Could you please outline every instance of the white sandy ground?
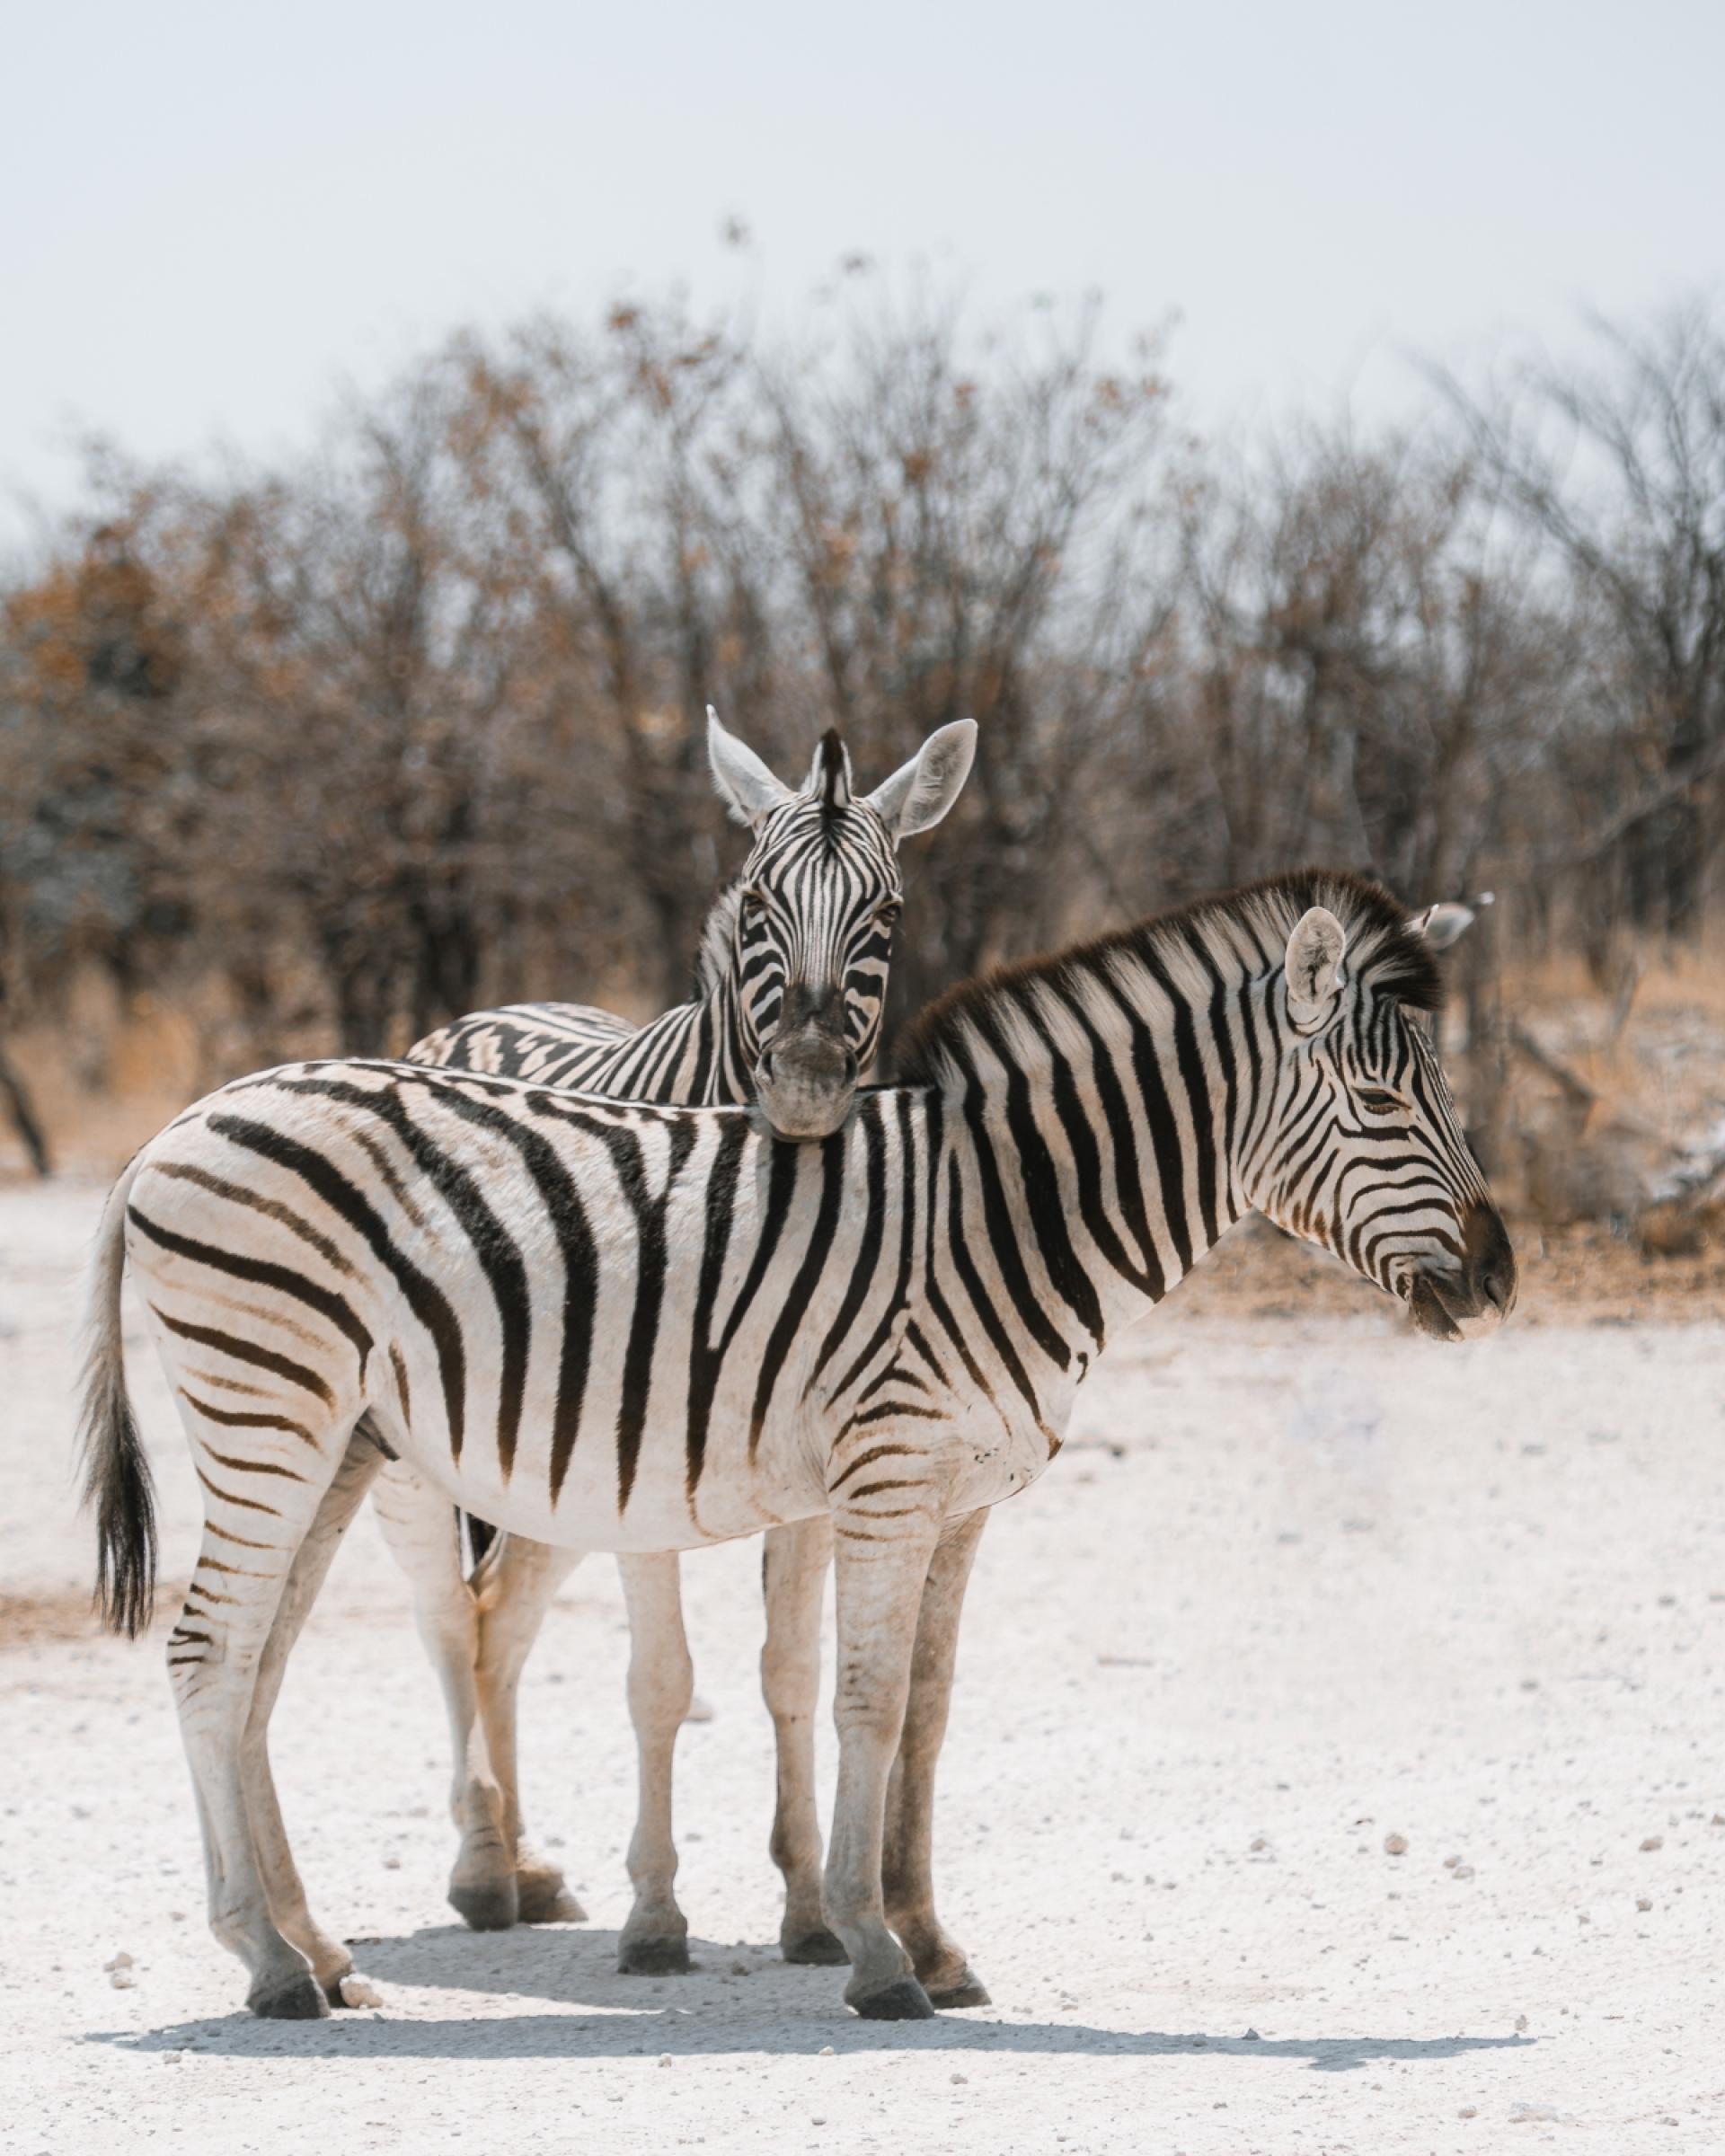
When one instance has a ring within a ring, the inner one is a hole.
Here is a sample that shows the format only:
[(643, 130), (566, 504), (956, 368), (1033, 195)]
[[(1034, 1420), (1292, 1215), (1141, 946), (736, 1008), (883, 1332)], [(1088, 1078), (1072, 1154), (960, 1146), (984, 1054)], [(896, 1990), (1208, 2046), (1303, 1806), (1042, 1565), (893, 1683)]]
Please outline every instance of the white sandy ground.
[[(92, 1635), (82, 1613), (91, 1538), (69, 1504), (66, 1315), (99, 1192), (15, 1186), (0, 1193), (0, 1579), (18, 1604), (0, 1671), (1, 2143), (9, 2153), (166, 2146), (224, 2151), (816, 2149), (1284, 2152), (1725, 2150), (1725, 1327), (1524, 1326), (1460, 1350), (1414, 1340), (1362, 1288), (1358, 1316), (1231, 1317), (1194, 1294), (1118, 1345), (1089, 1388), (1067, 1455), (990, 1524), (971, 1596), (941, 1797), (942, 1906), (998, 2003), (924, 2025), (862, 2024), (840, 2006), (840, 1973), (776, 1962), (777, 1879), (765, 1857), (771, 1750), (754, 1683), (760, 1621), (752, 1544), (694, 1559), (685, 1568), (700, 1685), (717, 1714), (681, 1740), (682, 1888), (701, 1967), (682, 1980), (615, 1975), (632, 1789), (620, 1596), (607, 1560), (576, 1573), (530, 1669), (524, 1708), (529, 1816), (567, 1862), (591, 1922), (476, 1938), (441, 1903), (448, 1855), (441, 1711), (376, 1531), (356, 1527), (289, 1678), (274, 1745), (288, 1819), (314, 1904), (360, 1947), (386, 2008), (312, 2025), (258, 2024), (237, 2010), (243, 1975), (207, 1934), (193, 1811), (156, 1639), (135, 1648)], [(183, 1577), (196, 1541), (190, 1473), (152, 1359), (133, 1361), (165, 1498), (164, 1570)], [(113, 1989), (103, 1963), (131, 1953), (135, 1986)]]

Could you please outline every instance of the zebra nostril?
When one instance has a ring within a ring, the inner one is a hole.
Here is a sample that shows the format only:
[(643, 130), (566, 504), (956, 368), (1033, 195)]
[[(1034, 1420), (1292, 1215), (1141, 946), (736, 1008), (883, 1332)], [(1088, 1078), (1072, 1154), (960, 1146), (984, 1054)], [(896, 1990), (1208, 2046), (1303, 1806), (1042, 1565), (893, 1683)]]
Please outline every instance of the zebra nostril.
[(1487, 1270), (1481, 1283), (1482, 1291), (1487, 1302), (1501, 1315), (1507, 1315), (1513, 1300), (1516, 1277), (1513, 1268), (1495, 1265)]
[(846, 1082), (854, 1083), (858, 1076), (860, 1068), (857, 1057), (854, 1050), (846, 1048), (844, 1059), (844, 1071)]

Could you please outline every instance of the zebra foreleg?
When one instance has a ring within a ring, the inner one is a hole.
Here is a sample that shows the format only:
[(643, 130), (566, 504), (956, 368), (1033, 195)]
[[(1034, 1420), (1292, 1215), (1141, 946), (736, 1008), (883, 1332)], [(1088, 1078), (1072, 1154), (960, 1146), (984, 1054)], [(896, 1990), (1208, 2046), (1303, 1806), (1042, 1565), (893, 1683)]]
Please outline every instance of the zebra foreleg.
[(774, 1724), (778, 1790), (769, 1851), (785, 1880), (785, 1905), (780, 1934), (783, 1957), (792, 1963), (836, 1964), (845, 1960), (844, 1947), (824, 1922), (821, 1904), (821, 1837), (815, 1792), (814, 1724), (820, 1674), (820, 1618), (826, 1576), (834, 1548), (831, 1515), (824, 1514), (767, 1531), (764, 1543), (763, 1580), (766, 1628), (760, 1665), (763, 1693)]
[(887, 1794), (883, 1866), (883, 1897), (887, 1921), (910, 1956), (916, 1975), (936, 2008), (977, 2007), (990, 2004), (989, 1994), (969, 1967), (963, 1951), (944, 1931), (935, 1912), (932, 1872), (932, 1844), (935, 1771), (948, 1720), (960, 1614), (968, 1580), (987, 1514), (985, 1507), (948, 1524), (929, 1567), (913, 1651), (909, 1696), (902, 1734)]
[(247, 1806), (274, 1922), (286, 1939), (305, 1956), (332, 2007), (346, 2005), (341, 1985), (354, 1971), (353, 1957), (347, 1946), (323, 1930), (310, 1912), (284, 1827), (268, 1754), (268, 1727), (289, 1656), (342, 1539), (384, 1459), (362, 1420), (294, 1560), (260, 1661), (243, 1743), (243, 1768)]
[(449, 1807), (461, 1841), (447, 1894), (451, 1905), (476, 1930), (506, 1929), (519, 1918), (514, 1842), (505, 1830), (505, 1801), (490, 1761), (480, 1720), (476, 1672), (480, 1627), (478, 1604), (463, 1571), (457, 1514), (447, 1498), (399, 1462), (386, 1467), (375, 1487), (374, 1509), (385, 1540), (411, 1585), (416, 1628), (439, 1680), (448, 1720), (453, 1772)]
[(628, 1700), (638, 1746), (638, 1812), (627, 1861), (636, 1896), (619, 1940), (619, 1973), (657, 1975), (688, 1971), (687, 1922), (675, 1897), (674, 1882), (677, 1861), (672, 1830), (673, 1759), (676, 1739), (693, 1697), (693, 1669), (681, 1612), (679, 1558), (674, 1554), (618, 1557), (631, 1631)]
[(834, 1712), (839, 1738), (839, 1772), (823, 1892), (824, 1915), (853, 1965), (844, 1998), (860, 2016), (872, 2019), (928, 2019), (935, 2010), (906, 1952), (887, 1925), (882, 1895), (883, 1823), (887, 1790), (905, 1719), (923, 1592), (944, 1512), (944, 1490), (935, 1487), (918, 1491), (906, 1478), (895, 1478), (891, 1496), (900, 1501), (881, 1511), (855, 1503), (835, 1508), (837, 1662)]
[(473, 1577), (473, 1588), (480, 1619), (474, 1672), (486, 1756), (502, 1798), (504, 1840), (513, 1860), (518, 1920), (526, 1922), (583, 1922), (586, 1913), (570, 1891), (561, 1869), (535, 1853), (526, 1842), (519, 1802), (517, 1745), (517, 1704), (519, 1678), (554, 1594), (584, 1552), (538, 1543), (510, 1533), (497, 1538)]

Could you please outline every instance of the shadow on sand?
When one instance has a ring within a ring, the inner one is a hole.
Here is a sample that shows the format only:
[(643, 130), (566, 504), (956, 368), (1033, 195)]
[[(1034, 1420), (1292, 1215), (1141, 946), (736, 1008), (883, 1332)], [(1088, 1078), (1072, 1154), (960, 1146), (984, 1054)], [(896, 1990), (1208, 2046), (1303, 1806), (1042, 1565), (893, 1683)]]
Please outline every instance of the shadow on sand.
[(261, 2022), (243, 2013), (141, 2031), (92, 2031), (84, 2039), (143, 2053), (190, 2050), (242, 2057), (292, 2052), (329, 2057), (492, 2060), (522, 2057), (614, 2058), (668, 2054), (674, 2056), (805, 2054), (828, 2043), (838, 2054), (905, 2049), (959, 2054), (1059, 2054), (1151, 2057), (1199, 2053), (1252, 2060), (1303, 2060), (1317, 2072), (1342, 2072), (1384, 2062), (1441, 2061), (1473, 2052), (1532, 2047), (1526, 2037), (1269, 2038), (1095, 2028), (1083, 2023), (996, 2019), (991, 2008), (923, 2022), (865, 2023), (843, 2008), (841, 1969), (790, 1967), (768, 1947), (690, 1940), (696, 1968), (686, 1977), (647, 1978), (617, 1975), (615, 1931), (539, 1927), (480, 1936), (454, 1925), (354, 1941), (358, 1966), (403, 2008), (410, 1992), (489, 1993), (513, 2001), (550, 2000), (573, 2010), (447, 2018), (345, 2015), (307, 2023)]

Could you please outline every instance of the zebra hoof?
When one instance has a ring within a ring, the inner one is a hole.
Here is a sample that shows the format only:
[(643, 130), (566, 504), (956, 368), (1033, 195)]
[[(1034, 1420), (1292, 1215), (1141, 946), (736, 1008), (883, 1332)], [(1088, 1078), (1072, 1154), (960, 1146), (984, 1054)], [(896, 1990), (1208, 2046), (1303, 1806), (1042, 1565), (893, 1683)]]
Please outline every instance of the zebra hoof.
[(930, 1988), (928, 1994), (933, 2006), (940, 2010), (958, 2010), (987, 2006), (993, 2003), (989, 1993), (967, 1967), (958, 1980), (951, 1984)]
[(247, 2006), (257, 2018), (274, 2019), (309, 2019), (327, 2017), (332, 2010), (323, 1987), (308, 1970), (283, 1980), (279, 1978), (261, 1990), (254, 1989), (248, 1996)]
[(586, 1922), (586, 1912), (557, 1872), (517, 1872), (516, 1878), (518, 1921), (526, 1924), (578, 1923)]
[(870, 1993), (845, 2001), (859, 2018), (885, 2020), (906, 2020), (934, 2018), (935, 2007), (919, 1981), (913, 1976), (904, 1976)]
[(620, 1941), (617, 1964), (619, 1974), (640, 1975), (681, 1975), (690, 1972), (691, 1965), (686, 1937), (642, 1937), (631, 1940), (626, 1936)]
[(788, 1964), (829, 1966), (848, 1965), (849, 1957), (842, 1943), (831, 1931), (822, 1925), (790, 1937), (782, 1937), (781, 1946), (782, 1957)]
[(500, 1881), (461, 1885), (452, 1884), (447, 1892), (448, 1902), (469, 1927), (479, 1931), (498, 1931), (512, 1927), (520, 1918), (516, 1881), (512, 1874)]

